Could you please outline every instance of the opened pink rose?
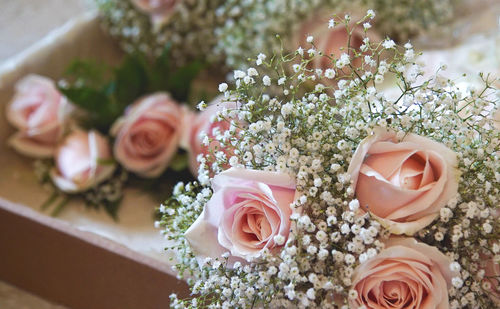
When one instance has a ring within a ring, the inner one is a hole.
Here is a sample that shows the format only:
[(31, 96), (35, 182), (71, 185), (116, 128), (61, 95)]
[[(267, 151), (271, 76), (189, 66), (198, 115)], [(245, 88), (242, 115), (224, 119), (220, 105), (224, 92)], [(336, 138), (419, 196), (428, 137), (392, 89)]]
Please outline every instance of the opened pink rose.
[(428, 225), (439, 215), (439, 211), (453, 197), (457, 194), (458, 184), (458, 174), (456, 154), (444, 145), (427, 138), (413, 134), (408, 134), (402, 141), (398, 141), (394, 132), (388, 132), (384, 130), (376, 130), (374, 134), (361, 142), (352, 159), (348, 169), (353, 184), (353, 188), (363, 210), (368, 211), (393, 233), (411, 235)]
[[(190, 169), (193, 175), (197, 175), (199, 164), (197, 159), (200, 154), (205, 155), (219, 151), (223, 151), (226, 155), (228, 159), (232, 154), (233, 147), (230, 144), (222, 146), (215, 138), (214, 132), (218, 131), (220, 135), (229, 130), (231, 126), (229, 121), (227, 119), (216, 121), (217, 113), (224, 109), (233, 110), (237, 108), (237, 103), (230, 101), (226, 101), (223, 96), (219, 96), (211, 102), (207, 108), (200, 113), (194, 116), (191, 120), (192, 121), (188, 137), (190, 161)], [(207, 135), (211, 141), (207, 146), (203, 142), (203, 136)]]
[(485, 270), (484, 278), (484, 282), (488, 283), (490, 287), (487, 292), (494, 303), (498, 306), (500, 306), (500, 265), (498, 261), (495, 262), (494, 258), (490, 255), (491, 256), (484, 255), (480, 255), (480, 263), (481, 269)]
[(64, 127), (67, 122), (71, 107), (67, 100), (57, 89), (53, 81), (47, 78), (37, 75), (28, 75), (16, 84), (16, 95), (7, 107), (7, 118), (10, 123), (19, 130), (9, 141), (10, 145), (19, 152), (28, 156), (44, 158), (53, 156), (58, 142), (63, 134)]
[(156, 93), (140, 99), (127, 109), (125, 115), (117, 120), (114, 124), (111, 130), (111, 135), (116, 137), (114, 145), (114, 155), (118, 162), (128, 170), (144, 177), (157, 177), (167, 168), (170, 161), (177, 151), (180, 138), (184, 112), (180, 106), (166, 93)]
[(150, 16), (151, 22), (156, 31), (168, 20), (168, 19), (175, 11), (175, 7), (181, 0), (132, 0), (132, 3), (140, 10)]
[(294, 201), (295, 193), (295, 182), (288, 174), (232, 168), (215, 176), (212, 181), (213, 196), (206, 204), (200, 216), (186, 232), (185, 235), (199, 261), (205, 258), (220, 258), (223, 253), (228, 252), (233, 256), (245, 259), (258, 257), (262, 250), (266, 248), (272, 250), (283, 245), (288, 237), (290, 229), (290, 218), (292, 211), (290, 204)]
[(55, 185), (63, 191), (71, 193), (85, 191), (106, 180), (112, 175), (116, 167), (112, 160), (111, 150), (107, 139), (96, 131), (84, 132), (86, 131), (75, 131), (66, 137), (57, 149), (55, 158), (56, 166), (51, 172), (51, 177)]
[(436, 248), (419, 242), (412, 238), (402, 238), (396, 237), (388, 241), (385, 248), (378, 255), (359, 265), (355, 271), (353, 277), (352, 289), (357, 292), (357, 297), (350, 300), (350, 308), (360, 308), (363, 304), (366, 308), (381, 309), (404, 309), (408, 308), (421, 309), (449, 309), (448, 294), (452, 278), (455, 274), (450, 271), (450, 260)]
[[(306, 41), (308, 36), (313, 36), (314, 40), (313, 42), (317, 50), (328, 56), (332, 56), (337, 60), (344, 52), (352, 57), (354, 54), (353, 50), (360, 52), (360, 48), (363, 43), (365, 35), (363, 28), (352, 23), (350, 27), (352, 31), (350, 42), (348, 42), (349, 38), (347, 31), (344, 24), (340, 24), (332, 28), (327, 28), (328, 22), (333, 16), (322, 14), (317, 14), (302, 24), (297, 34), (296, 45), (294, 48), (300, 46), (306, 49), (312, 45)], [(312, 64), (314, 69), (320, 69), (324, 70), (335, 67), (327, 56), (323, 57), (316, 57)], [(361, 66), (361, 59), (357, 58), (353, 66), (357, 67)], [(348, 44), (350, 49), (348, 51)]]

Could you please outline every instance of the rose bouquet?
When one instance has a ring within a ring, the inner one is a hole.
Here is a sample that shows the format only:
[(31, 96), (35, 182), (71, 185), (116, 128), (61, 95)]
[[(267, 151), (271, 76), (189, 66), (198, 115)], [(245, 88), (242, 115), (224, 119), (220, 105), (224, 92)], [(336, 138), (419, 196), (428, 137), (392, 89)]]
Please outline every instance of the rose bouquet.
[[(424, 78), (417, 54), (410, 43), (398, 47), (390, 38), (378, 43), (372, 41), (364, 30), (359, 48), (347, 44), (338, 56), (316, 44), (321, 38), (309, 37), (307, 46), (291, 53), (261, 54), (256, 67), (235, 71), (233, 85), (221, 84), (219, 88), (223, 95), (213, 123), (226, 123), (212, 127), (200, 137), (207, 150), (197, 157), (199, 164), (198, 181), (177, 184), (171, 198), (161, 205), (162, 219), (156, 223), (171, 242), (169, 249), (176, 253), (174, 270), (191, 285), (192, 299), (181, 299), (171, 295), (171, 307), (176, 308), (494, 308), (499, 305), (500, 222), (498, 218), (500, 201), (500, 137), (493, 111), (499, 107), (495, 76), (483, 76), (483, 88), (461, 88), (438, 72), (430, 78)], [(354, 31), (349, 16), (342, 19), (334, 16), (329, 23), (346, 27), (349, 39)], [(355, 24), (365, 24), (367, 30), (374, 15), (371, 11)], [(318, 61), (326, 64), (322, 69), (310, 65)]]
[[(261, 52), (270, 54), (279, 50), (284, 46), (290, 51), (295, 48), (297, 37), (303, 38), (302, 31), (308, 31), (326, 17), (323, 12), (328, 11), (365, 12), (360, 8), (375, 8), (379, 13), (372, 30), (381, 36), (390, 35), (402, 41), (450, 21), (454, 17), (455, 9), (463, 0), (424, 0), (404, 1), (382, 0), (358, 0), (354, 1), (336, 0), (321, 1), (311, 0), (270, 0), (266, 1), (216, 0), (191, 1), (183, 0), (96, 0), (103, 17), (103, 23), (112, 35), (118, 38), (125, 50), (130, 52), (139, 50), (150, 55), (159, 55), (166, 43), (172, 44), (174, 57), (180, 64), (189, 59), (202, 57), (210, 62), (221, 63), (231, 68), (241, 68), (247, 66), (247, 59)], [(332, 41), (333, 47), (345, 43), (345, 29), (341, 27), (331, 32), (332, 38), (325, 41), (341, 40), (340, 44)], [(280, 35), (281, 41), (275, 40), (275, 35)]]
[[(192, 158), (201, 149), (191, 150), (189, 139), (195, 140), (198, 136), (188, 137), (197, 127), (204, 126), (210, 115), (196, 115), (187, 104), (182, 105), (177, 102), (189, 102), (196, 91), (205, 91), (204, 87), (191, 91), (191, 84), (204, 65), (199, 62), (191, 62), (184, 66), (173, 68), (170, 62), (171, 57), (168, 51), (152, 63), (140, 54), (127, 56), (119, 66), (111, 68), (103, 64), (92, 61), (75, 60), (57, 86), (51, 79), (37, 75), (28, 75), (17, 83), (15, 96), (7, 107), (7, 119), (18, 131), (9, 139), (9, 144), (21, 154), (39, 159), (35, 162), (35, 172), (41, 182), (51, 188), (52, 193), (42, 208), (54, 207), (52, 212), (55, 216), (71, 198), (82, 198), (87, 205), (95, 208), (102, 207), (115, 218), (125, 186), (134, 186), (163, 192), (180, 179), (190, 179), (189, 164), (196, 164), (196, 160)], [(196, 171), (197, 167), (192, 165), (191, 170)], [(193, 121), (197, 125), (191, 129)], [(164, 200), (164, 195), (157, 200)]]

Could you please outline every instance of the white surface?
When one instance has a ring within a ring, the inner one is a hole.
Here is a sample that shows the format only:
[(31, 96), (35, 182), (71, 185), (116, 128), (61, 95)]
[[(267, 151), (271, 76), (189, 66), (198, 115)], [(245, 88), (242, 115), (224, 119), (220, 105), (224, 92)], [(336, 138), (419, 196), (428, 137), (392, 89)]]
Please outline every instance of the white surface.
[(87, 0), (0, 0), (0, 62), (24, 49), (38, 40), (48, 33), (53, 29), (58, 27), (73, 17), (80, 14), (91, 6)]

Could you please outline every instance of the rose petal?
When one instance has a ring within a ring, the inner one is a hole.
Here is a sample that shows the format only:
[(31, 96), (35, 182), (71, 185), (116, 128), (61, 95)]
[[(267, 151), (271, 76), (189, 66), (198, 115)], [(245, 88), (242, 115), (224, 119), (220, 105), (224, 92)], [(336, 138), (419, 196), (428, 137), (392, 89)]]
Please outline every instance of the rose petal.
[(55, 152), (56, 148), (56, 144), (47, 144), (38, 142), (35, 140), (31, 139), (22, 132), (18, 132), (11, 136), (8, 141), (8, 144), (21, 154), (32, 157), (39, 158), (49, 158), (53, 156)]

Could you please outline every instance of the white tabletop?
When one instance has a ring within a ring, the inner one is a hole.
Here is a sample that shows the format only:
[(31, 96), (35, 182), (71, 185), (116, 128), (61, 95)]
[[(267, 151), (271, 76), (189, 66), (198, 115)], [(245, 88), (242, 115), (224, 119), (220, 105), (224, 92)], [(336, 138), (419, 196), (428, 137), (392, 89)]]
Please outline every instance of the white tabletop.
[(44, 36), (52, 30), (62, 25), (72, 17), (91, 7), (91, 1), (86, 0), (0, 0), (0, 63), (26, 48)]

